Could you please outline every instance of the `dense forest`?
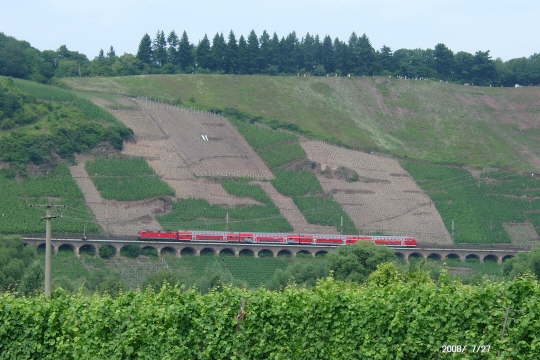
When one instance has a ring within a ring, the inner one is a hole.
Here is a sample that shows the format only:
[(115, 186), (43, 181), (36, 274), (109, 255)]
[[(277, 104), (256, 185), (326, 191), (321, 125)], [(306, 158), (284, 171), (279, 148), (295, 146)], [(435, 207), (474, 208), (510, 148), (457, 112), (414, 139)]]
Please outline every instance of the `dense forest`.
[(265, 31), (259, 36), (252, 30), (246, 39), (242, 34), (238, 39), (232, 30), (225, 39), (224, 34), (217, 34), (210, 40), (206, 34), (198, 44), (191, 43), (186, 32), (179, 36), (172, 30), (167, 36), (163, 31), (158, 31), (153, 39), (146, 33), (142, 38), (136, 55), (128, 54), (118, 56), (111, 45), (106, 53), (102, 49), (96, 58), (89, 60), (86, 55), (70, 50), (64, 45), (55, 51), (49, 50), (40, 52), (28, 43), (0, 33), (0, 74), (45, 82), (54, 77), (83, 76), (118, 76), (142, 74), (202, 73), (257, 74), (277, 75), (284, 74), (308, 74), (316, 76), (337, 75), (373, 76), (377, 75), (436, 79), (478, 85), (508, 86), (540, 84), (540, 54), (534, 54), (527, 58), (518, 58), (505, 61), (491, 58), (489, 51), (478, 51), (474, 54), (462, 51), (454, 52), (441, 42), (432, 49), (399, 49), (394, 51), (385, 45), (379, 50), (374, 49), (367, 35), (358, 36), (353, 32), (347, 41), (308, 34), (300, 38), (293, 32), (281, 38), (275, 33), (271, 36)]

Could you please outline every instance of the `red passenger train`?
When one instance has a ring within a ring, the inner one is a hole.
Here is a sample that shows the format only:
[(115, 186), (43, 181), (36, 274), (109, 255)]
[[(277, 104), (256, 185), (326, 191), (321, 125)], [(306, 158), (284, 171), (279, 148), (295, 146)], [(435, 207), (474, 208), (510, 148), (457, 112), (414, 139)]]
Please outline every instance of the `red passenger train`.
[(379, 236), (357, 235), (306, 234), (274, 233), (258, 233), (207, 231), (187, 231), (183, 230), (175, 232), (139, 231), (138, 240), (184, 241), (191, 242), (203, 241), (209, 242), (250, 243), (281, 244), (294, 244), (317, 245), (333, 246), (353, 244), (362, 241), (369, 241), (377, 245), (382, 245), (396, 247), (415, 247), (417, 243), (415, 238), (399, 236)]

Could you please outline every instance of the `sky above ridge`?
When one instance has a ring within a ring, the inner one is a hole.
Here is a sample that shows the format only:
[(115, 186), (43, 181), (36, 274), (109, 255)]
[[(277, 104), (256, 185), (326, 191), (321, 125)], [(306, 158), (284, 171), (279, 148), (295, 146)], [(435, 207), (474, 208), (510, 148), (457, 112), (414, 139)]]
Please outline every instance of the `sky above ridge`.
[(146, 32), (153, 37), (158, 29), (168, 32), (174, 30), (180, 34), (186, 29), (192, 43), (196, 43), (207, 33), (211, 39), (216, 32), (228, 33), (232, 29), (237, 36), (246, 35), (253, 29), (260, 35), (263, 30), (283, 36), (295, 30), (300, 39), (306, 33), (332, 36), (346, 41), (353, 31), (359, 34), (366, 33), (374, 47), (380, 49), (384, 44), (395, 50), (401, 48), (432, 48), (441, 41), (454, 51), (490, 50), (493, 58), (499, 57), (505, 60), (540, 53), (537, 22), (540, 15), (540, 1), (532, 0), (343, 0), (267, 0), (195, 1), (154, 0), (97, 0), (85, 1), (63, 0), (4, 1), (0, 15), (0, 32), (27, 41), (40, 50), (56, 49), (65, 43), (69, 49), (82, 52), (91, 59), (96, 56), (101, 48), (106, 49), (112, 44), (117, 54), (136, 53), (139, 41)]

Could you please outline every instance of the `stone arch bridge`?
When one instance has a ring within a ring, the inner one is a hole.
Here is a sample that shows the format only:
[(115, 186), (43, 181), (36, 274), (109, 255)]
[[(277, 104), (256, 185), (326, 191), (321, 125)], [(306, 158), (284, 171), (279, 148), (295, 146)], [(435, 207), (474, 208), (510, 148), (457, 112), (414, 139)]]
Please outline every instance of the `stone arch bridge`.
[[(321, 256), (336, 249), (336, 246), (266, 244), (194, 242), (168, 242), (125, 240), (110, 240), (52, 239), (52, 245), (54, 254), (63, 249), (72, 251), (79, 257), (81, 253), (98, 254), (100, 247), (110, 247), (113, 256), (119, 256), (124, 247), (130, 245), (138, 245), (142, 250), (149, 249), (159, 255), (174, 255), (179, 257), (187, 255), (224, 255), (261, 257), (296, 256), (300, 255), (307, 256)], [(435, 247), (392, 248), (397, 257), (407, 262), (413, 259), (423, 259), (442, 260), (453, 259), (462, 261), (473, 260), (481, 262), (490, 261), (502, 263), (522, 252), (529, 252), (525, 249), (501, 247), (485, 248), (458, 246), (454, 247), (447, 246), (443, 248)], [(24, 238), (24, 242), (41, 248), (45, 248), (45, 238)]]

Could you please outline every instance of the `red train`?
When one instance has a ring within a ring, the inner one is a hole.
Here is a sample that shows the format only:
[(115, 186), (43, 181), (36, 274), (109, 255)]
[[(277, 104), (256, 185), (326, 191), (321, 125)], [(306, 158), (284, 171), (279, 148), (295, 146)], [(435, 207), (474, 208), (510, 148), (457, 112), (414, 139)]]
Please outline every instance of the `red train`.
[(383, 245), (397, 247), (415, 247), (417, 243), (415, 238), (398, 236), (378, 236), (356, 235), (305, 234), (271, 233), (257, 233), (206, 231), (186, 231), (168, 232), (144, 231), (139, 231), (138, 238), (140, 240), (184, 241), (228, 242), (235, 243), (257, 243), (280, 244), (305, 244), (333, 246), (353, 244), (359, 241), (370, 241), (377, 245)]

